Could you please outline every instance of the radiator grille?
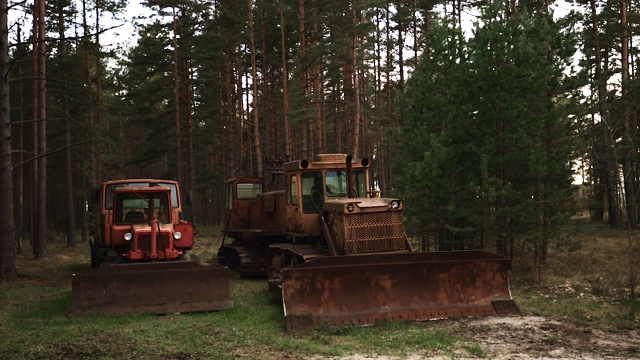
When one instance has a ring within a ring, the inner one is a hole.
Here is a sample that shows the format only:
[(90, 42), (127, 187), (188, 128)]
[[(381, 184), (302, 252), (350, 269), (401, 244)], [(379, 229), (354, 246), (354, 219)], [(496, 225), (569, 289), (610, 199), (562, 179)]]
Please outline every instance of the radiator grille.
[(402, 211), (394, 211), (392, 212), (356, 213), (345, 215), (345, 253), (352, 254), (404, 250), (405, 246), (404, 231)]
[[(170, 249), (169, 243), (170, 239), (169, 234), (157, 234), (156, 241), (156, 247), (157, 251), (162, 251), (163, 248)], [(138, 239), (138, 246), (140, 251), (144, 251), (146, 252), (150, 251), (151, 247), (151, 234), (145, 235), (140, 235)]]

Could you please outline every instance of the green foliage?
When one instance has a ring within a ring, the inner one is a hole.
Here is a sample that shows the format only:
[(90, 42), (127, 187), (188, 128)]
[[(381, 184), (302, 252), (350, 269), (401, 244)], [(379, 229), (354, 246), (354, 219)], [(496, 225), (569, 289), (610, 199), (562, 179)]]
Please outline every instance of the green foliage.
[(561, 49), (556, 53), (548, 53), (550, 44), (571, 43), (571, 38), (551, 37), (555, 25), (548, 16), (519, 13), (508, 20), (502, 15), (502, 3), (497, 3), (484, 9), (481, 19), (485, 25), (475, 27), (473, 38), (466, 39), (444, 19), (435, 21), (431, 33), (431, 50), (422, 60), (408, 85), (400, 115), (405, 121), (398, 137), (407, 144), (399, 150), (397, 172), (400, 176), (398, 192), (407, 198), (407, 208), (419, 231), (435, 234), (442, 249), (490, 247), (504, 254), (512, 248), (515, 239), (526, 234), (539, 233), (546, 237), (552, 229), (551, 223), (556, 225), (568, 211), (567, 198), (570, 190), (572, 149), (566, 140), (572, 136), (571, 125), (565, 115), (563, 103), (554, 100), (565, 91), (562, 85), (564, 76), (558, 63), (564, 63), (571, 54)]

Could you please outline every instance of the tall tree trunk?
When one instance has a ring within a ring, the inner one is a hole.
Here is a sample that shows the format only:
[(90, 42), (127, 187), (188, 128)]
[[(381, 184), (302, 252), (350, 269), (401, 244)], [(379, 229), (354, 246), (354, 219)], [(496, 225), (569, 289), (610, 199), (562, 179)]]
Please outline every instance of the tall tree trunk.
[(624, 108), (623, 159), (623, 175), (625, 190), (625, 197), (628, 221), (627, 234), (629, 261), (629, 279), (630, 297), (633, 301), (635, 297), (635, 289), (637, 284), (635, 266), (635, 262), (632, 235), (630, 230), (638, 228), (636, 203), (635, 182), (635, 167), (636, 151), (634, 145), (634, 140), (637, 132), (631, 121), (632, 111), (630, 107), (632, 102), (629, 95), (629, 41), (627, 28), (628, 24), (627, 19), (627, 4), (626, 0), (620, 0), (621, 49), (622, 83), (622, 101)]
[[(307, 89), (308, 73), (307, 69), (306, 38), (305, 9), (305, 0), (298, 0), (298, 11), (300, 43), (299, 53), (300, 63), (300, 95), (304, 98), (308, 95)], [(302, 148), (300, 153), (303, 158), (307, 158), (311, 155), (309, 152), (309, 144), (307, 120), (305, 115), (305, 119), (301, 122), (303, 131)]]
[(629, 225), (632, 230), (638, 228), (636, 205), (635, 172), (635, 166), (634, 161), (636, 157), (635, 152), (634, 141), (636, 133), (636, 129), (632, 126), (631, 117), (632, 112), (630, 106), (631, 100), (629, 96), (629, 72), (628, 49), (629, 41), (627, 29), (627, 5), (626, 0), (620, 0), (621, 38), (622, 102), (624, 107), (624, 128), (622, 144), (623, 179), (624, 183), (626, 208)]
[(399, 89), (403, 91), (405, 82), (404, 75), (404, 54), (405, 38), (404, 29), (405, 25), (404, 23), (404, 19), (400, 19), (397, 26), (398, 34), (398, 60), (399, 82)]
[(604, 166), (608, 208), (608, 213), (609, 223), (611, 227), (619, 226), (620, 222), (616, 189), (617, 187), (617, 179), (616, 175), (617, 163), (614, 149), (615, 145), (610, 133), (610, 115), (608, 105), (606, 88), (607, 74), (603, 72), (603, 62), (601, 45), (599, 39), (599, 28), (595, 0), (590, 0), (591, 14), (592, 18), (595, 61), (595, 68), (594, 79), (598, 86), (598, 110), (601, 117), (600, 127), (604, 162)]
[[(246, 170), (246, 164), (251, 165), (251, 161), (246, 154), (245, 137), (245, 129), (246, 125), (244, 108), (245, 106), (245, 87), (242, 82), (243, 77), (247, 78), (249, 76), (243, 76), (244, 62), (244, 58), (241, 56), (236, 56), (235, 68), (236, 84), (235, 92), (236, 104), (236, 115), (234, 119), (236, 123), (235, 127), (237, 130), (236, 136), (237, 136), (238, 155), (236, 157), (236, 169), (238, 169), (241, 174), (247, 174), (250, 172)], [(236, 54), (242, 54), (241, 41), (238, 39), (236, 46)]]
[(176, 139), (176, 158), (177, 178), (179, 182), (183, 183), (183, 168), (182, 163), (181, 140), (180, 102), (180, 89), (179, 66), (177, 34), (177, 24), (176, 9), (174, 5), (173, 10), (173, 63), (174, 85), (174, 103), (175, 101), (174, 115)]
[(257, 84), (258, 80), (257, 73), (256, 52), (254, 32), (253, 5), (253, 0), (247, 0), (248, 6), (248, 14), (249, 18), (248, 22), (249, 26), (249, 34), (251, 58), (252, 84), (253, 120), (253, 140), (257, 176), (263, 176), (263, 166), (261, 146), (258, 108), (258, 97)]
[[(392, 98), (394, 93), (393, 89), (394, 85), (391, 74), (391, 69), (394, 69), (394, 64), (391, 34), (391, 24), (389, 3), (387, 0), (387, 5), (385, 13), (385, 26), (386, 32), (385, 36), (386, 52), (385, 66), (386, 70), (385, 72), (386, 106), (386, 113), (387, 127), (392, 126), (393, 120), (394, 107)], [(384, 178), (392, 182), (391, 169), (389, 158), (390, 154), (387, 154), (387, 158), (385, 158), (385, 163), (388, 165), (383, 167), (385, 173)], [(391, 143), (391, 132), (386, 130), (387, 139), (387, 143)], [(382, 192), (390, 188), (389, 183), (385, 183), (383, 188), (380, 188)]]
[[(17, 161), (20, 165), (17, 172), (17, 203), (15, 203), (13, 208), (14, 212), (14, 218), (16, 221), (16, 231), (15, 235), (17, 248), (16, 252), (21, 255), (23, 251), (23, 240), (25, 232), (25, 226), (27, 219), (25, 208), (25, 184), (28, 184), (29, 174), (29, 166), (24, 166), (24, 154), (28, 151), (27, 148), (29, 143), (26, 137), (28, 132), (25, 126), (25, 112), (23, 109), (27, 108), (24, 96), (24, 90), (23, 81), (18, 84), (19, 89), (18, 94), (19, 99), (18, 103), (20, 107), (18, 120), (20, 121), (19, 130), (19, 141)], [(17, 66), (18, 78), (23, 78), (24, 74), (22, 62)], [(17, 26), (17, 43), (22, 43), (21, 36), (21, 27)], [(0, 50), (4, 53), (4, 50)]]
[(46, 58), (45, 27), (45, 0), (38, 0), (36, 10), (34, 14), (37, 18), (36, 22), (37, 26), (37, 42), (34, 44), (36, 49), (35, 55), (37, 60), (37, 85), (36, 89), (37, 99), (37, 155), (38, 170), (37, 174), (36, 219), (35, 227), (37, 236), (33, 240), (33, 253), (35, 258), (39, 259), (45, 256), (46, 232), (46, 206), (47, 202), (46, 191), (46, 181), (47, 177), (46, 160), (46, 70), (45, 62)]
[(12, 176), (13, 172), (11, 152), (11, 133), (9, 93), (9, 68), (8, 23), (8, 7), (7, 0), (0, 0), (0, 149), (2, 160), (2, 166), (0, 166), (0, 278), (13, 277), (16, 273), (13, 210), (13, 181)]
[(29, 139), (30, 151), (33, 160), (30, 163), (30, 175), (29, 192), (30, 196), (29, 201), (29, 228), (30, 242), (33, 250), (34, 240), (38, 238), (37, 229), (37, 196), (38, 192), (37, 188), (38, 180), (38, 166), (39, 162), (36, 160), (38, 155), (38, 127), (39, 125), (38, 116), (38, 29), (37, 3), (33, 4), (32, 43), (31, 80), (31, 103), (30, 112), (32, 123)]
[(265, 16), (265, 12), (263, 9), (260, 13), (261, 40), (261, 72), (262, 76), (261, 87), (261, 104), (260, 113), (263, 117), (262, 124), (263, 122), (265, 130), (262, 139), (262, 149), (268, 158), (272, 158), (278, 154), (278, 146), (276, 133), (278, 128), (274, 115), (275, 111), (274, 105), (272, 102), (272, 90), (274, 85), (272, 79), (272, 75), (269, 70), (271, 58), (268, 54), (267, 43), (267, 30)]
[[(250, 75), (249, 77), (250, 70), (249, 73), (243, 73), (239, 77), (239, 83), (242, 84), (242, 78), (245, 82), (244, 85), (241, 85), (242, 97), (244, 97), (243, 105), (240, 107), (240, 111), (242, 120), (242, 135), (243, 137), (242, 142), (246, 137), (246, 142), (243, 149), (244, 155), (247, 160), (247, 169), (242, 174), (253, 174), (254, 169), (253, 162), (253, 150), (252, 146), (253, 140), (252, 138), (253, 134), (252, 122), (249, 117), (250, 115), (249, 107), (251, 103), (250, 96), (252, 91), (249, 83)], [(238, 45), (238, 50), (240, 53), (241, 47), (240, 42)], [(241, 69), (246, 69), (245, 65), (238, 68)]]
[(414, 61), (414, 70), (418, 68), (419, 58), (419, 47), (420, 41), (418, 29), (419, 29), (418, 23), (419, 21), (418, 17), (415, 15), (418, 10), (417, 4), (417, 0), (413, 0), (411, 4), (412, 12), (413, 39)]
[[(93, 83), (91, 75), (90, 56), (90, 32), (87, 17), (87, 1), (83, 0), (82, 4), (83, 30), (83, 40), (82, 40), (84, 56), (84, 70), (87, 100), (87, 105), (88, 103), (86, 118), (87, 128), (91, 129), (94, 124), (94, 112), (92, 86)], [(94, 141), (91, 142), (91, 155), (90, 153), (88, 184), (87, 189), (97, 185), (98, 180), (97, 165), (98, 150), (97, 143), (99, 136), (94, 136)]]
[(185, 58), (183, 62), (184, 69), (185, 89), (185, 99), (184, 101), (186, 109), (185, 114), (185, 120), (187, 147), (187, 152), (186, 156), (187, 162), (187, 172), (188, 176), (185, 180), (185, 185), (187, 185), (189, 189), (193, 191), (195, 188), (196, 173), (195, 169), (194, 148), (193, 134), (192, 103), (193, 92), (191, 79), (192, 75), (189, 60)]
[[(96, 1), (95, 11), (96, 13), (95, 38), (95, 48), (96, 52), (95, 59), (95, 68), (96, 74), (95, 78), (96, 88), (96, 104), (97, 108), (95, 113), (100, 139), (98, 143), (98, 154), (101, 154), (104, 148), (102, 137), (108, 129), (108, 123), (104, 121), (102, 77), (103, 73), (103, 66), (100, 54), (101, 45), (100, 44), (100, 7), (98, 6), (99, 2)], [(100, 180), (103, 176), (103, 171), (104, 157), (98, 156), (97, 167), (97, 175)]]
[[(239, 129), (238, 122), (236, 115), (236, 106), (234, 102), (234, 90), (235, 84), (232, 78), (232, 62), (231, 54), (227, 53), (226, 56), (224, 76), (225, 90), (222, 104), (220, 104), (224, 113), (223, 136), (226, 152), (226, 156), (225, 160), (227, 165), (226, 169), (226, 178), (234, 176), (239, 169), (237, 159), (240, 150), (239, 146), (240, 144), (236, 129)], [(224, 141), (226, 139), (232, 139), (232, 141)]]
[[(91, 133), (91, 129), (94, 125), (94, 112), (92, 88), (92, 82), (90, 62), (90, 32), (87, 17), (87, 0), (82, 0), (82, 22), (83, 34), (82, 47), (84, 58), (84, 71), (87, 101), (86, 115), (84, 114), (86, 118), (85, 122), (87, 131)], [(97, 143), (101, 136), (91, 135), (93, 139), (90, 144), (89, 159), (85, 169), (87, 174), (82, 175), (82, 181), (83, 189), (91, 189), (98, 184), (98, 173), (97, 169), (98, 155), (98, 148)], [(83, 215), (81, 219), (82, 223), (82, 239), (85, 243), (88, 239), (88, 233), (91, 233), (92, 229), (88, 229), (88, 215), (86, 211), (83, 211)], [(85, 204), (87, 200), (85, 195), (84, 200)]]
[(352, 80), (354, 96), (354, 112), (352, 148), (352, 157), (357, 159), (360, 145), (360, 134), (361, 120), (359, 82), (359, 78), (357, 62), (357, 46), (358, 48), (356, 25), (358, 18), (356, 11), (356, 6), (354, 3), (350, 12), (353, 23), (353, 32), (351, 42), (350, 56), (353, 80)]
[(283, 87), (284, 114), (285, 132), (285, 158), (289, 160), (292, 154), (291, 141), (291, 132), (289, 114), (289, 102), (288, 79), (288, 71), (286, 53), (284, 14), (283, 5), (284, 0), (280, 0), (280, 18), (281, 40), (282, 67)]
[[(74, 246), (76, 242), (75, 229), (75, 211), (74, 200), (71, 145), (71, 124), (67, 92), (63, 92), (63, 112), (65, 127), (64, 135), (65, 147), (65, 206), (67, 222), (66, 226), (67, 246)], [(59, 38), (58, 47), (58, 54), (61, 59), (67, 58), (67, 50), (65, 34), (65, 28), (64, 7), (62, 3), (58, 3), (58, 34)], [(65, 89), (67, 86), (66, 75), (63, 73), (61, 81)]]

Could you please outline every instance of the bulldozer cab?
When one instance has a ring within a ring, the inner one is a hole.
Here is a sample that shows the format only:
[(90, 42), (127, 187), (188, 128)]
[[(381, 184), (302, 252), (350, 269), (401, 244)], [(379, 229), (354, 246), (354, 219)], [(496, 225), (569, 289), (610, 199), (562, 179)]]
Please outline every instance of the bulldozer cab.
[(100, 188), (95, 190), (92, 196), (92, 211), (98, 211), (105, 215), (114, 212), (114, 195), (118, 189), (136, 189), (154, 187), (159, 187), (168, 188), (170, 193), (168, 202), (166, 207), (169, 211), (169, 221), (174, 224), (178, 224), (183, 217), (183, 211), (180, 187), (176, 181), (168, 180), (142, 179), (128, 179), (126, 180), (117, 180), (105, 182)]
[[(346, 169), (319, 169), (317, 170), (304, 170), (299, 173), (301, 187), (300, 192), (302, 200), (302, 213), (320, 213), (323, 209), (325, 200), (329, 200), (349, 197), (349, 183)], [(368, 178), (366, 169), (358, 169), (353, 173), (354, 179), (351, 191), (352, 197), (358, 198), (360, 197), (367, 198), (371, 192), (367, 191), (369, 187)]]
[(368, 170), (369, 164), (367, 159), (352, 162), (349, 156), (342, 154), (321, 154), (312, 162), (308, 160), (293, 161), (285, 164), (286, 182), (287, 216), (288, 231), (296, 237), (305, 237), (322, 236), (322, 225), (319, 220), (319, 215), (326, 211), (328, 205), (338, 200), (349, 198), (369, 198), (372, 193)]
[(225, 217), (225, 222), (223, 231), (228, 231), (248, 228), (249, 224), (249, 211), (251, 202), (257, 199), (260, 194), (262, 194), (264, 185), (264, 179), (257, 177), (235, 177), (226, 181), (225, 186), (225, 201), (224, 205)]

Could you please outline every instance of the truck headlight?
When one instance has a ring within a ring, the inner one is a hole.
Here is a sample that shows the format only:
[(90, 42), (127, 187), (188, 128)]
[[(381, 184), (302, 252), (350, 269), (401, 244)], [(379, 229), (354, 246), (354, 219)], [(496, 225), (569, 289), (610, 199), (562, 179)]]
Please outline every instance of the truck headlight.
[(132, 233), (128, 232), (124, 234), (124, 240), (129, 241), (131, 241), (133, 237)]
[(355, 209), (355, 205), (352, 203), (350, 203), (346, 205), (346, 208), (348, 212), (353, 212)]
[(181, 232), (177, 231), (173, 234), (175, 240), (180, 240), (182, 236)]
[(396, 209), (400, 208), (400, 201), (396, 200), (392, 200), (394, 201), (391, 201), (391, 207), (392, 209)]

